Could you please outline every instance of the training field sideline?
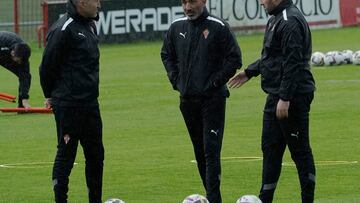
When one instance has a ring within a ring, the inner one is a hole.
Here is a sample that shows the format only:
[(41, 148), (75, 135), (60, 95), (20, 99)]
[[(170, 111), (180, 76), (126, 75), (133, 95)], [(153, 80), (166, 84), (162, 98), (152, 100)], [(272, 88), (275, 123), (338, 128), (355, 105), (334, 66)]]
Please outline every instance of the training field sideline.
[[(100, 102), (104, 128), (105, 160), (103, 194), (103, 200), (113, 197), (122, 199), (127, 203), (180, 203), (185, 196), (194, 193), (205, 194), (195, 164), (190, 161), (194, 159), (191, 143), (179, 110), (179, 95), (172, 90), (160, 59), (160, 51), (162, 43), (158, 41), (118, 45), (101, 45)], [(360, 66), (350, 65), (331, 67), (313, 68), (317, 89), (311, 111), (310, 138), (317, 168), (316, 203), (360, 203), (360, 197), (360, 120)], [(0, 113), (0, 202), (13, 203), (18, 202), (41, 203), (53, 202), (51, 174), (56, 145), (55, 123), (52, 115), (21, 115)], [(258, 77), (239, 89), (231, 90), (231, 95), (227, 103), (226, 121), (222, 157), (222, 194), (224, 203), (234, 203), (239, 196), (246, 194), (258, 194), (261, 182), (261, 154), (260, 142), (262, 119), (262, 110), (266, 95), (260, 90), (260, 81)], [(313, 30), (313, 51), (328, 51), (350, 49), (354, 51), (360, 50), (359, 27), (353, 28), (322, 30)], [(282, 174), (275, 195), (274, 203), (289, 203), (300, 202), (300, 190), (297, 175), (288, 152), (286, 152)], [(70, 180), (69, 202), (87, 202), (84, 168), (85, 164), (81, 147), (79, 151)], [(30, 104), (35, 107), (42, 107), (44, 101), (39, 82), (38, 69), (43, 49), (39, 49), (34, 45), (31, 59), (32, 86), (30, 92)], [(263, 34), (256, 34), (249, 36), (239, 36), (238, 40), (243, 53), (244, 67), (260, 56)], [(14, 75), (0, 67), (0, 91), (16, 95), (18, 82)], [(15, 105), (0, 100), (0, 107), (15, 107)]]

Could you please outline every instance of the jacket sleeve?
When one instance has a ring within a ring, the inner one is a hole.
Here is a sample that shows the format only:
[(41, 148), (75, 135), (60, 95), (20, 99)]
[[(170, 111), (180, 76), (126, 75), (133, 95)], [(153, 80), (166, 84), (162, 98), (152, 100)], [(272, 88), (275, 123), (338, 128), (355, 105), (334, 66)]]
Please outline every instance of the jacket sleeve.
[(29, 99), (29, 93), (31, 82), (30, 66), (28, 61), (24, 63), (21, 68), (23, 70), (19, 71), (18, 80), (19, 78), (19, 98), (20, 100), (25, 99)]
[(41, 64), (39, 70), (41, 87), (42, 87), (45, 98), (50, 98), (51, 94), (55, 87), (56, 81), (60, 73), (58, 64), (60, 64), (62, 60), (62, 56), (65, 55), (65, 36), (66, 30), (62, 31), (58, 29), (55, 29), (48, 34), (47, 39), (47, 44), (44, 51)]
[(224, 52), (224, 57), (223, 68), (218, 72), (216, 74), (213, 84), (216, 87), (222, 86), (226, 84), (231, 77), (233, 77), (236, 72), (236, 70), (241, 68), (242, 66), (242, 56), (240, 48), (233, 33), (231, 32), (230, 27), (226, 25), (222, 27), (221, 36), (220, 42), (223, 47), (222, 49)]
[(289, 21), (281, 28), (282, 35), (281, 42), (282, 54), (284, 57), (282, 64), (283, 69), (280, 87), (279, 96), (282, 100), (287, 101), (291, 100), (294, 95), (296, 91), (297, 85), (297, 77), (301, 69), (302, 62), (303, 56), (302, 52), (303, 48), (303, 37), (302, 33), (300, 29), (300, 25), (294, 18), (291, 22), (289, 18)]
[(260, 73), (260, 64), (261, 60), (259, 58), (258, 60), (248, 66), (244, 71), (247, 77), (250, 79), (250, 78), (258, 76)]
[(167, 33), (166, 33), (161, 52), (161, 58), (164, 66), (167, 72), (167, 75), (174, 90), (177, 90), (176, 84), (179, 72), (178, 70), (177, 63), (177, 59), (175, 50), (171, 37), (171, 26), (170, 28)]

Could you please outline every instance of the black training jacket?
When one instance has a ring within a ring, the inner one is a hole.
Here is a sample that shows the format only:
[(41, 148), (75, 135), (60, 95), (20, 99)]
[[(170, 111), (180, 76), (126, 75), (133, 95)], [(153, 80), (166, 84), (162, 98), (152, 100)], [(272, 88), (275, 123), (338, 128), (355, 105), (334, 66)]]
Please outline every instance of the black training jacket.
[(2, 31), (0, 33), (0, 65), (9, 70), (17, 76), (19, 81), (19, 100), (26, 99), (30, 98), (29, 97), (29, 91), (31, 83), (31, 77), (30, 70), (29, 61), (25, 61), (20, 64), (15, 63), (12, 59), (10, 54), (16, 44), (21, 43), (25, 43), (21, 38), (14, 33), (10, 32)]
[(312, 47), (311, 33), (308, 25), (302, 14), (290, 0), (284, 0), (280, 5), (268, 14), (273, 15), (269, 20), (266, 28), (261, 59), (250, 65), (248, 67), (245, 71), (246, 75), (250, 78), (262, 74), (261, 82), (262, 88), (266, 93), (278, 96), (283, 100), (288, 101), (292, 99), (295, 94), (303, 94), (315, 91), (315, 83), (310, 68), (309, 61), (311, 57)]
[(89, 106), (98, 105), (97, 99), (99, 94), (99, 59), (98, 38), (94, 19), (88, 19), (81, 16), (76, 12), (76, 8), (70, 0), (67, 4), (67, 13), (54, 24), (50, 29), (47, 35), (47, 44), (43, 54), (42, 62), (40, 68), (40, 80), (45, 98), (52, 98), (53, 105), (66, 106)]
[(219, 19), (210, 15), (206, 9), (205, 9), (202, 15), (197, 20), (188, 20), (186, 17), (175, 20), (170, 27), (165, 37), (161, 53), (161, 57), (169, 79), (174, 89), (179, 91), (182, 97), (193, 96), (229, 96), (229, 92), (226, 85), (228, 81), (235, 73), (237, 68), (242, 67), (241, 52), (236, 40), (229, 27), (226, 23)]

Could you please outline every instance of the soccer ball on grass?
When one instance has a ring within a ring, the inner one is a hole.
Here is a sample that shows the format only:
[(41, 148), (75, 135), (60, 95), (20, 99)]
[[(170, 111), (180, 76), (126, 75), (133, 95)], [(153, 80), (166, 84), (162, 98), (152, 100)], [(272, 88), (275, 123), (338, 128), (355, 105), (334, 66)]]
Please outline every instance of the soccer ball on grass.
[(353, 55), (352, 59), (353, 63), (353, 64), (358, 65), (360, 65), (360, 51), (356, 51)]
[(204, 196), (197, 194), (194, 194), (187, 196), (183, 201), (182, 203), (209, 203), (209, 202)]
[(109, 199), (104, 202), (105, 203), (125, 203), (125, 202), (119, 199), (113, 198), (111, 199)]
[(262, 203), (262, 202), (257, 196), (253, 195), (246, 195), (242, 196), (242, 197), (238, 199), (236, 203)]
[(311, 61), (310, 59), (311, 65), (318, 66), (323, 66), (324, 64), (324, 59), (325, 55), (321, 52), (314, 52), (311, 57)]
[(344, 50), (343, 49), (342, 54), (344, 57), (344, 61), (346, 64), (350, 64), (352, 63), (353, 51), (349, 50)]
[(332, 52), (327, 52), (324, 57), (324, 64), (327, 66), (331, 66), (338, 65), (338, 57), (336, 57), (337, 53), (336, 51), (330, 51)]

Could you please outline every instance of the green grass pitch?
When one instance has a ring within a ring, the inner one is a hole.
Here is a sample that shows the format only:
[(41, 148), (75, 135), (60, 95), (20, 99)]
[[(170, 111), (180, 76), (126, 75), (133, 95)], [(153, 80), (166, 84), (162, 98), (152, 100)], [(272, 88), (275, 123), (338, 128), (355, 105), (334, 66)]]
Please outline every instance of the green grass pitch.
[[(99, 98), (104, 126), (105, 164), (104, 171), (103, 200), (113, 197), (121, 198), (128, 203), (180, 203), (185, 196), (194, 193), (205, 194), (195, 164), (190, 162), (194, 157), (191, 144), (179, 108), (178, 94), (171, 89), (159, 55), (162, 43), (159, 41), (120, 45), (101, 45), (101, 77)], [(342, 164), (333, 161), (360, 161), (360, 66), (350, 65), (312, 69), (317, 83), (317, 89), (311, 112), (310, 137), (317, 167), (316, 203), (360, 203), (360, 163)], [(55, 123), (52, 115), (21, 115), (0, 113), (0, 165), (22, 163), (52, 162), (55, 156), (56, 144)], [(259, 78), (255, 78), (241, 88), (233, 90), (227, 104), (226, 126), (222, 153), (222, 157), (261, 157), (260, 140), (262, 116), (262, 110), (266, 95), (261, 91)], [(13, 203), (18, 202), (41, 203), (53, 202), (51, 175), (52, 167), (49, 163), (35, 165), (19, 166), (12, 168), (0, 168), (0, 202)], [(224, 203), (234, 203), (239, 196), (246, 194), (258, 194), (261, 182), (261, 161), (228, 160), (224, 159), (222, 163), (222, 194)], [(355, 28), (320, 30), (313, 31), (313, 51), (326, 51), (349, 49), (360, 50), (359, 27)], [(300, 202), (300, 190), (295, 166), (284, 166), (275, 196), (275, 203)], [(84, 160), (81, 146), (70, 179), (69, 202), (87, 202), (87, 196), (84, 173)], [(38, 68), (43, 50), (36, 48), (34, 43), (31, 64), (33, 80), (30, 94), (32, 106), (39, 107), (43, 105), (43, 97), (39, 83)], [(259, 57), (261, 49), (262, 34), (237, 37), (243, 52), (244, 67)], [(0, 92), (17, 94), (18, 79), (5, 69), (0, 68)], [(0, 101), (0, 107), (15, 107), (15, 105)], [(284, 162), (291, 162), (288, 150), (284, 157)]]

